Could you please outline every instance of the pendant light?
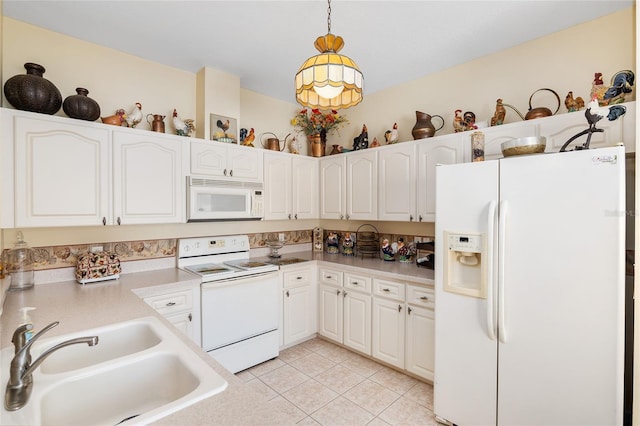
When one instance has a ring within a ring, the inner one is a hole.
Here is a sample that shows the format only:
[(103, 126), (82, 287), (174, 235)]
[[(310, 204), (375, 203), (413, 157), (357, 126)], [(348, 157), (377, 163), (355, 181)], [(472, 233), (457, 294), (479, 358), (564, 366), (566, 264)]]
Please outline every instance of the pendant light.
[(331, 34), (331, 0), (328, 0), (328, 34), (317, 38), (314, 45), (320, 53), (306, 60), (295, 75), (296, 99), (299, 104), (306, 107), (324, 109), (335, 109), (348, 108), (361, 102), (362, 98), (363, 75), (354, 61), (346, 56), (338, 54), (344, 45), (342, 37)]

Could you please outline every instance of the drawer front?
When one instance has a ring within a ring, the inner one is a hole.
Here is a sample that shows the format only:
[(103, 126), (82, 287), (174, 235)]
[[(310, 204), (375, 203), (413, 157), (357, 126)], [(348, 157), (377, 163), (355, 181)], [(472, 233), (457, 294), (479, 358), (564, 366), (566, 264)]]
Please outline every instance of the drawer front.
[(373, 289), (374, 295), (384, 297), (402, 302), (406, 301), (405, 300), (405, 284), (398, 282), (379, 279), (375, 279), (374, 282)]
[(371, 294), (372, 282), (372, 278), (345, 272), (344, 277), (343, 287), (362, 292), (367, 294)]
[(294, 271), (288, 272), (283, 273), (283, 284), (284, 288), (289, 288), (304, 285), (309, 285), (311, 282), (311, 274), (310, 270), (302, 270), (298, 271)]
[(157, 311), (163, 315), (179, 312), (192, 309), (193, 305), (193, 290), (186, 290), (184, 291), (147, 297), (143, 300)]
[(434, 309), (435, 307), (435, 296), (433, 288), (428, 288), (410, 285), (407, 285), (407, 302), (414, 305), (418, 306), (422, 306), (427, 308)]
[(343, 280), (343, 272), (331, 269), (324, 268), (320, 268), (319, 271), (320, 281), (323, 283), (338, 286), (342, 286)]

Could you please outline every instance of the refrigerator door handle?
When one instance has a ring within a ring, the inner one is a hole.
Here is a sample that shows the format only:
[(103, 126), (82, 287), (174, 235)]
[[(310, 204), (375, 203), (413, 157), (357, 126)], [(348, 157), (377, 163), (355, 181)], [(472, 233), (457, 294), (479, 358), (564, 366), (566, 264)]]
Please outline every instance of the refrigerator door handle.
[(498, 335), (500, 343), (506, 343), (507, 339), (507, 334), (505, 316), (505, 308), (504, 304), (505, 298), (505, 277), (506, 225), (508, 217), (508, 204), (507, 200), (502, 200), (499, 205), (498, 230), (499, 239), (498, 246)]
[(495, 288), (494, 265), (494, 251), (495, 247), (494, 242), (494, 234), (495, 236), (494, 226), (496, 218), (496, 202), (491, 200), (488, 210), (487, 235), (487, 257), (486, 261), (487, 265), (487, 283), (486, 281), (487, 289), (486, 297), (487, 303), (487, 325), (488, 335), (491, 340), (496, 340), (496, 328), (495, 301)]

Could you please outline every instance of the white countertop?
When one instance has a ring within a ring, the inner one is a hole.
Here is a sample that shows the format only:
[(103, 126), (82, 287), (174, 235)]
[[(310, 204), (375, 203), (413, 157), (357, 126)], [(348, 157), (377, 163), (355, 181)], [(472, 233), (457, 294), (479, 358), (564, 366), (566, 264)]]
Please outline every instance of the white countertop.
[[(19, 307), (32, 306), (38, 308), (30, 313), (36, 331), (53, 321), (59, 321), (60, 325), (47, 333), (47, 337), (60, 335), (152, 315), (159, 318), (204, 360), (229, 383), (228, 388), (223, 392), (162, 419), (157, 424), (173, 425), (178, 424), (201, 425), (219, 424), (250, 425), (283, 425), (292, 423), (288, 415), (275, 407), (234, 375), (227, 371), (193, 342), (183, 335), (138, 296), (153, 287), (153, 291), (176, 290), (197, 287), (200, 283), (199, 278), (192, 274), (175, 268), (167, 268), (150, 271), (122, 274), (119, 280), (83, 285), (79, 285), (74, 281), (66, 281), (37, 285), (28, 290), (7, 292), (0, 323), (1, 334), (0, 348), (11, 346), (11, 335), (20, 322)], [(340, 265), (345, 268), (365, 268), (376, 275), (428, 286), (433, 285), (433, 271), (410, 264), (403, 264), (399, 262), (387, 262), (377, 259), (305, 251), (285, 254), (283, 258), (296, 257), (318, 262), (320, 266)], [(305, 264), (295, 264), (287, 267), (300, 266)]]

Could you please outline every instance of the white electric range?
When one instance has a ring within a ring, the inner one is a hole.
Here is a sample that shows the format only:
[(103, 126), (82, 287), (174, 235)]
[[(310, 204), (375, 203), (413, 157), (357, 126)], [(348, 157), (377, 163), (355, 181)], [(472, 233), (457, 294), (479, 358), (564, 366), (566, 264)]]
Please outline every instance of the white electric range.
[(193, 273), (201, 277), (201, 312), (202, 348), (226, 368), (234, 373), (278, 356), (279, 352), (279, 295), (278, 266), (264, 262), (250, 260), (250, 249), (248, 236), (243, 235), (180, 239), (178, 245), (177, 267)]

